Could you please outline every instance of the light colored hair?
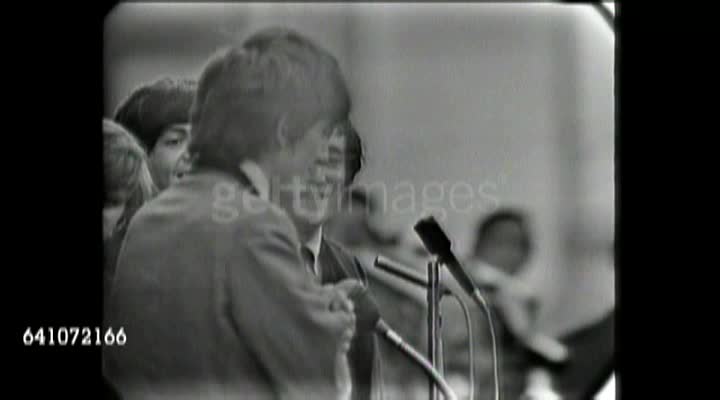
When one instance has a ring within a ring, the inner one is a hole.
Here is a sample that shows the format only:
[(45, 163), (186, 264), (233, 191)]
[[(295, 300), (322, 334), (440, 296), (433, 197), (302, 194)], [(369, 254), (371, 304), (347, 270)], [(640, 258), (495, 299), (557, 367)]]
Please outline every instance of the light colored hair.
[(136, 138), (120, 125), (108, 119), (103, 119), (103, 143), (104, 185), (105, 193), (104, 206), (123, 204), (125, 209), (123, 215), (118, 222), (118, 228), (127, 222), (137, 209), (153, 197), (157, 192), (149, 171), (146, 153)]

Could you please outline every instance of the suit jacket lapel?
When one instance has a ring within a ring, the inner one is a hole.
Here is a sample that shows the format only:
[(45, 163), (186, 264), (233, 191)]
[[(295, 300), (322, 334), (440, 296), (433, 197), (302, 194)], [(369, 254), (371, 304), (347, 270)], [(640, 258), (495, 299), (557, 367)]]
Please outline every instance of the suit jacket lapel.
[(335, 283), (346, 278), (354, 278), (352, 271), (348, 270), (348, 266), (343, 263), (339, 255), (335, 252), (333, 248), (327, 244), (326, 240), (323, 237), (321, 244), (319, 256), (319, 267), (322, 283)]
[(242, 187), (246, 188), (246, 189), (254, 195), (259, 196), (259, 192), (257, 188), (253, 185), (250, 179), (241, 171), (237, 174), (237, 179)]

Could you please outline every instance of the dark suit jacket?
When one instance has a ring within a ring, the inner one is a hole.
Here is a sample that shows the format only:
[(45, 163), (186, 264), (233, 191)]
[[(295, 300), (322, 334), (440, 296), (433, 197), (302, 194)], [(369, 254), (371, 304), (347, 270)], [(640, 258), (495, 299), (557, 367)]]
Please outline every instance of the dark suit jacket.
[[(353, 378), (353, 400), (366, 400), (381, 397), (382, 390), (381, 360), (378, 350), (377, 339), (373, 332), (358, 332), (352, 342), (351, 349), (348, 356)], [(323, 236), (320, 247), (319, 258), (319, 265), (322, 284), (336, 283), (347, 278), (359, 280), (367, 287), (368, 283), (366, 274), (359, 261), (339, 244)]]
[(613, 310), (600, 319), (584, 327), (563, 336), (559, 339), (569, 348), (570, 358), (567, 364), (555, 377), (556, 386), (565, 399), (571, 400), (592, 398), (595, 393), (609, 378), (614, 365), (614, 319), (615, 315)]
[(331, 292), (312, 280), (302, 264), (296, 230), (283, 211), (253, 194), (232, 176), (212, 171), (195, 171), (140, 209), (131, 222), (119, 255), (108, 306), (106, 324), (116, 330), (124, 328), (127, 338), (125, 346), (108, 346), (103, 349), (105, 374), (126, 400), (167, 398), (210, 399), (336, 399), (335, 358), (341, 334), (354, 321), (345, 313), (328, 311)]

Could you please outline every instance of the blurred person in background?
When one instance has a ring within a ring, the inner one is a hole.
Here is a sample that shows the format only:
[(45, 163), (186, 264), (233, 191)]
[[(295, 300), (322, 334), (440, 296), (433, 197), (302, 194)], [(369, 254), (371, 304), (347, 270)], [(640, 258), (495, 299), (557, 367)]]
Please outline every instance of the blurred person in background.
[(300, 252), (301, 243), (297, 230), (273, 193), (294, 181), (306, 179), (306, 171), (316, 167), (316, 156), (326, 147), (333, 126), (348, 118), (351, 97), (335, 57), (305, 37), (287, 29), (266, 29), (252, 35), (248, 40), (212, 57), (203, 70), (191, 114), (193, 136), (188, 150), (194, 157), (193, 169), (135, 214), (119, 257), (107, 318), (112, 326), (123, 326), (129, 339), (125, 346), (103, 347), (104, 373), (127, 399), (155, 396), (214, 399), (237, 398), (270, 399), (348, 399), (352, 387), (347, 355), (354, 334), (355, 316), (346, 292), (361, 285), (320, 285), (307, 270)]
[(186, 150), (190, 139), (190, 111), (197, 85), (194, 80), (170, 78), (166, 77), (150, 83), (144, 84), (135, 89), (118, 107), (115, 113), (114, 120), (132, 132), (142, 143), (148, 154), (150, 170), (158, 190), (163, 190), (186, 173), (190, 166), (190, 161)]
[[(323, 223), (338, 213), (345, 191), (352, 183), (362, 167), (363, 157), (363, 148), (361, 138), (349, 120), (336, 125), (332, 131), (328, 143), (315, 160), (315, 166), (304, 178), (300, 192), (291, 199), (288, 192), (282, 201), (298, 232), (300, 240), (303, 244), (301, 251), (307, 265), (308, 270), (317, 281), (324, 285), (337, 283), (345, 279), (355, 279), (367, 287), (368, 283), (366, 273), (360, 262), (339, 243), (324, 234)], [(377, 342), (373, 331), (365, 332), (357, 331), (348, 357), (353, 376), (353, 400), (378, 399), (382, 397), (382, 380), (380, 358), (377, 348)]]
[(494, 212), (478, 223), (472, 254), (468, 262), (474, 278), (489, 291), (493, 293), (496, 303), (503, 305), (506, 316), (516, 331), (528, 331), (537, 315), (539, 305), (537, 297), (532, 288), (515, 278), (523, 271), (529, 260), (532, 250), (532, 245), (527, 218), (520, 210), (503, 209)]
[(104, 183), (103, 226), (104, 258), (104, 294), (108, 294), (114, 271), (117, 254), (131, 218), (140, 207), (154, 196), (156, 190), (149, 171), (146, 153), (136, 138), (121, 126), (108, 119), (103, 119), (103, 161)]
[(531, 398), (536, 399), (554, 399), (554, 393), (548, 369), (561, 364), (567, 357), (567, 350), (561, 343), (535, 330), (540, 304), (538, 295), (532, 287), (524, 283), (518, 276), (525, 269), (532, 253), (532, 241), (528, 218), (522, 211), (508, 208), (495, 211), (480, 221), (477, 228), (473, 252), (466, 264), (476, 283), (483, 288), (489, 296), (497, 334), (502, 391), (505, 399)]
[(374, 221), (380, 213), (378, 199), (370, 192), (360, 187), (349, 187), (344, 196), (338, 212), (331, 216), (324, 226), (328, 236), (350, 248), (395, 248), (399, 243), (400, 239), (398, 235), (383, 232), (375, 226)]

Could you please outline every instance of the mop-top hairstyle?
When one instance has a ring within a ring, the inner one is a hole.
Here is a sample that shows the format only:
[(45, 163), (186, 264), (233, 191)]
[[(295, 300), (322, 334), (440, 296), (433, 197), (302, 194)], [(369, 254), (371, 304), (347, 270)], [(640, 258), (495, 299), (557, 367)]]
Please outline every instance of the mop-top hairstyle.
[(194, 99), (197, 82), (189, 79), (162, 78), (151, 83), (144, 84), (135, 89), (120, 105), (115, 112), (114, 120), (126, 128), (141, 141), (148, 153), (152, 152), (155, 145), (165, 129), (172, 125), (189, 123), (190, 117), (190, 110)]
[(273, 28), (257, 32), (240, 45), (223, 51), (212, 57), (202, 72), (191, 113), (192, 137), (189, 148), (198, 165), (210, 166), (224, 170), (234, 170), (242, 160), (256, 158), (275, 147), (278, 124), (284, 117), (288, 138), (292, 144), (302, 138), (312, 125), (324, 117), (332, 123), (346, 119), (350, 109), (349, 92), (335, 58), (310, 40), (293, 31)]

